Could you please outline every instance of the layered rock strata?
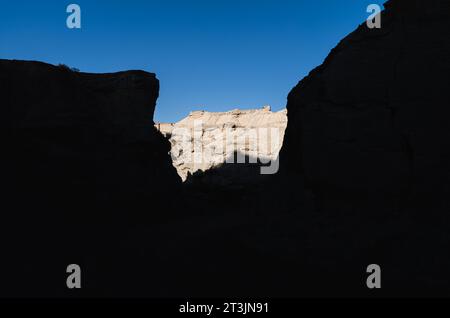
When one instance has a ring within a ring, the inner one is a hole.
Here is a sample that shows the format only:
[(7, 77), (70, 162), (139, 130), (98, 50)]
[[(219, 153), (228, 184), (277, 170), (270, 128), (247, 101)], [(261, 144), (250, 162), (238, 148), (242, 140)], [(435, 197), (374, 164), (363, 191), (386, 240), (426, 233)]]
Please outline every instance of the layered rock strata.
[(174, 124), (156, 124), (156, 127), (171, 141), (171, 152), (173, 163), (182, 179), (186, 180), (188, 176), (197, 172), (217, 168), (226, 163), (256, 163), (260, 161), (266, 163), (277, 159), (279, 151), (283, 142), (284, 134), (287, 123), (287, 117), (286, 110), (271, 112), (269, 105), (261, 109), (249, 110), (235, 110), (227, 112), (216, 112), (196, 111), (191, 113), (184, 119)]

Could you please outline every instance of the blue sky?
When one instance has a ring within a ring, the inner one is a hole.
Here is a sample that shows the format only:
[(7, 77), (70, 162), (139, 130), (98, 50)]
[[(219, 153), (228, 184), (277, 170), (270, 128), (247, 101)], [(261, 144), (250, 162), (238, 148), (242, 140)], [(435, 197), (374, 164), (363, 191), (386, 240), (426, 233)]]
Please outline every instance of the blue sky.
[[(334, 46), (368, 17), (367, 6), (372, 3), (383, 5), (384, 1), (368, 0), (159, 0), (83, 0), (61, 1), (57, 0), (11, 1), (0, 0), (0, 58), (13, 59), (38, 60), (54, 64), (63, 63), (86, 72), (109, 72), (133, 69), (141, 69), (156, 73), (161, 83), (160, 96), (155, 114), (155, 121), (170, 122), (179, 120), (193, 110), (224, 111), (236, 108), (255, 108), (270, 104), (275, 111), (285, 107), (287, 94), (311, 69), (320, 64)], [(66, 28), (66, 8), (71, 2), (81, 6), (82, 28), (78, 30)]]

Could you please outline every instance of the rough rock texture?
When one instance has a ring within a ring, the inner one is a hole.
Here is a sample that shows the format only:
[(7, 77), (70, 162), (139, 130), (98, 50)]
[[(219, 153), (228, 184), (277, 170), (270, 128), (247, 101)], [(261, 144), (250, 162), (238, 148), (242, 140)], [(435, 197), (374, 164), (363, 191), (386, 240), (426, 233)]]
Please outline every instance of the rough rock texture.
[[(387, 2), (380, 30), (369, 30), (363, 25), (341, 42), (324, 63), (300, 83), (288, 97), (289, 122), (281, 155), (281, 174), (262, 182), (255, 195), (253, 186), (237, 191), (207, 187), (176, 189), (180, 181), (170, 163), (168, 142), (152, 128), (151, 115), (157, 93), (157, 81), (148, 73), (132, 72), (103, 75), (78, 74), (40, 63), (0, 61), (2, 148), (6, 150), (0, 160), (3, 184), (0, 241), (2, 253), (0, 295), (64, 296), (219, 297), (371, 296), (448, 296), (450, 292), (449, 181), (449, 129), (448, 92), (450, 63), (449, 36), (449, 2), (433, 0), (397, 1)], [(75, 291), (65, 288), (66, 266), (73, 263), (82, 265), (83, 289)], [(380, 264), (382, 290), (371, 290), (366, 287), (367, 264)]]
[(289, 118), (285, 144), (282, 154), (287, 169), (304, 174), (311, 186), (324, 195), (332, 195), (338, 192), (373, 194), (380, 199), (402, 196), (413, 191), (423, 194), (446, 190), (442, 185), (448, 183), (449, 172), (450, 138), (448, 101), (449, 73), (450, 30), (448, 18), (450, 9), (448, 1), (398, 1), (389, 1), (382, 15), (382, 29), (368, 29), (364, 23), (354, 32), (345, 38), (330, 54), (322, 65), (314, 70), (290, 93), (288, 102)]
[(170, 123), (155, 123), (155, 126), (156, 128), (164, 137), (169, 138), (171, 137), (171, 134), (174, 127), (174, 124)]
[[(309, 221), (308, 243), (315, 251), (315, 268), (331, 275), (330, 280), (345, 276), (343, 283), (356, 286), (359, 278), (355, 276), (353, 281), (345, 274), (374, 262), (382, 263), (388, 270), (390, 288), (402, 288), (404, 293), (415, 292), (424, 294), (444, 288), (447, 292), (450, 288), (446, 272), (450, 263), (448, 253), (450, 246), (448, 209), (450, 204), (450, 115), (448, 90), (450, 83), (450, 2), (445, 0), (387, 1), (381, 17), (382, 29), (369, 29), (364, 23), (339, 43), (322, 64), (301, 81), (289, 94), (287, 107), (289, 120), (283, 148), (280, 154), (284, 194), (290, 191), (289, 208), (292, 212), (296, 198), (303, 195), (298, 189), (300, 183), (309, 189), (314, 210)], [(326, 277), (322, 275), (317, 281), (327, 281)]]
[[(159, 83), (154, 74), (138, 71), (132, 71), (109, 74), (91, 74), (75, 72), (43, 63), (8, 60), (0, 60), (1, 112), (1, 128), (3, 155), (1, 160), (2, 184), (6, 192), (2, 192), (2, 242), (12, 242), (4, 250), (2, 266), (6, 266), (4, 273), (14, 268), (16, 273), (22, 271), (20, 276), (10, 275), (12, 287), (8, 285), (9, 280), (2, 286), (11, 296), (16, 291), (31, 290), (38, 287), (50, 283), (60, 270), (51, 267), (75, 259), (86, 259), (90, 255), (89, 246), (98, 252), (106, 248), (99, 243), (104, 240), (115, 246), (112, 238), (121, 236), (127, 224), (147, 223), (171, 214), (158, 212), (170, 208), (172, 202), (167, 199), (167, 192), (177, 193), (177, 185), (181, 181), (171, 163), (169, 154), (169, 143), (153, 126), (152, 116), (159, 91)], [(45, 274), (29, 276), (34, 270), (49, 274), (47, 281)], [(32, 287), (27, 289), (21, 282), (28, 284)], [(44, 264), (36, 263), (44, 258)], [(124, 228), (114, 230), (118, 225)]]
[[(2, 101), (2, 127), (11, 136), (15, 150), (13, 154), (15, 166), (24, 178), (41, 183), (44, 179), (52, 187), (51, 180), (64, 182), (65, 185), (84, 191), (96, 190), (96, 197), (91, 199), (100, 204), (104, 201), (127, 199), (164, 191), (167, 185), (176, 183), (177, 178), (167, 153), (169, 146), (167, 142), (153, 127), (152, 117), (159, 90), (159, 84), (154, 74), (137, 71), (133, 71), (110, 74), (95, 74), (77, 73), (42, 63), (1, 60), (0, 78), (3, 88)], [(150, 146), (148, 150), (143, 147)]]
[[(193, 174), (198, 171), (204, 171), (222, 166), (228, 160), (234, 156), (235, 162), (239, 161), (236, 154), (247, 156), (247, 162), (261, 159), (267, 161), (277, 159), (279, 151), (283, 142), (284, 134), (287, 123), (286, 110), (271, 112), (269, 105), (261, 109), (249, 110), (235, 110), (227, 112), (215, 112), (197, 111), (190, 113), (188, 117), (174, 124), (157, 124), (156, 127), (166, 136), (170, 138), (173, 163), (182, 179), (186, 180), (189, 174)], [(242, 158), (240, 163), (245, 163)]]

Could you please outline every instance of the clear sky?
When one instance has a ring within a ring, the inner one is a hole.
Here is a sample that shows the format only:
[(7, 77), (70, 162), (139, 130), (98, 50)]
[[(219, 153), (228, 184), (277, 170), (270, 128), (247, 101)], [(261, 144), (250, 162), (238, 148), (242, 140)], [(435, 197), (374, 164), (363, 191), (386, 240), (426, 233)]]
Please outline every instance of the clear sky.
[[(385, 1), (365, 0), (73, 0), (66, 1), (53, 0), (0, 0), (0, 58), (13, 59), (37, 60), (55, 64), (63, 63), (86, 72), (109, 72), (133, 69), (141, 69), (156, 73), (161, 83), (160, 96), (155, 114), (155, 121), (170, 122), (179, 120), (193, 110), (224, 111), (236, 108), (256, 108), (270, 104), (275, 111), (284, 108), (289, 91), (311, 70), (322, 62), (329, 52), (344, 36), (352, 31), (370, 15), (365, 10), (370, 3), (382, 5)], [(68, 29), (66, 25), (66, 8), (71, 2), (81, 6), (81, 29)]]

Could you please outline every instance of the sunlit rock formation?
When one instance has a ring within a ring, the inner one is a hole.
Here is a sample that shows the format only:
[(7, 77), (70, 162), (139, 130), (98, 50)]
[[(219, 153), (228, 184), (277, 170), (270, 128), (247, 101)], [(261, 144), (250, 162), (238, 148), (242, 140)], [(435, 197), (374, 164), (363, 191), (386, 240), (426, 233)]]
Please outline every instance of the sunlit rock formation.
[(244, 163), (248, 161), (255, 164), (258, 159), (266, 162), (277, 159), (279, 151), (283, 142), (284, 134), (287, 123), (286, 110), (273, 113), (268, 105), (262, 109), (246, 110), (235, 110), (227, 112), (217, 112), (195, 111), (189, 114), (189, 116), (174, 124), (156, 124), (157, 129), (164, 135), (170, 139), (173, 163), (182, 179), (186, 180), (189, 174), (193, 174), (198, 171), (206, 171), (210, 169), (219, 167), (226, 162)]

